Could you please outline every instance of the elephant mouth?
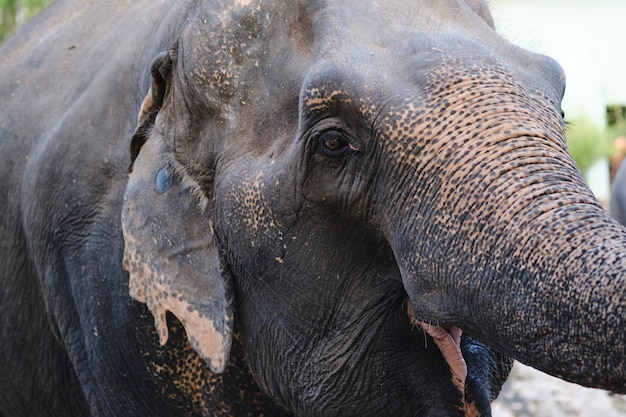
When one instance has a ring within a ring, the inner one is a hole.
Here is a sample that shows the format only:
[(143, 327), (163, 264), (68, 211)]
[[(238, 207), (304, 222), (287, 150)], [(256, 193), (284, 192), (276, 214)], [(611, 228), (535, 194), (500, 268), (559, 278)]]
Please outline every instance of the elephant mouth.
[(452, 381), (455, 387), (463, 393), (465, 390), (465, 384), (467, 376), (467, 366), (461, 351), (461, 341), (462, 331), (458, 326), (445, 324), (441, 325), (433, 325), (422, 322), (417, 323), (433, 340), (439, 349), (443, 357), (446, 361), (452, 374)]
[(449, 324), (443, 324), (435, 325), (420, 321), (415, 318), (411, 305), (408, 302), (408, 311), (412, 324), (421, 328), (426, 334), (432, 338), (449, 367), (452, 377), (452, 383), (461, 393), (464, 409), (464, 417), (476, 417), (481, 415), (475, 404), (467, 402), (465, 397), (466, 381), (468, 372), (467, 365), (461, 350), (461, 344), (462, 330), (455, 325)]
[(434, 341), (448, 365), (452, 375), (452, 381), (454, 385), (461, 393), (463, 404), (464, 417), (479, 417), (481, 414), (474, 403), (468, 402), (465, 395), (467, 374), (468, 372), (466, 363), (461, 350), (461, 341), (462, 331), (458, 326), (448, 324), (434, 325), (422, 322), (417, 323)]

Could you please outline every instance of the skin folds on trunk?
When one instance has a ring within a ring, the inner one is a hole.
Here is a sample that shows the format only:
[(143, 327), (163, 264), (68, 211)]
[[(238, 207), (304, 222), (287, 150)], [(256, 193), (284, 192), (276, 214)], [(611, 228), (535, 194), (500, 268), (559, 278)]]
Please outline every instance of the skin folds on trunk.
[[(544, 227), (533, 225), (512, 240), (523, 249), (519, 253), (508, 244), (484, 261), (492, 266), (466, 265), (454, 286), (442, 291), (453, 292), (466, 304), (448, 305), (449, 310), (441, 315), (437, 314), (438, 319), (457, 324), (466, 331), (496, 349), (553, 375), (585, 385), (600, 386), (618, 392), (624, 392), (624, 354), (625, 345), (623, 328), (624, 306), (624, 263), (619, 254), (626, 242), (622, 229), (610, 224), (610, 219), (588, 217), (589, 207), (579, 206), (555, 210), (550, 214), (558, 218), (556, 227), (549, 218), (544, 218)], [(437, 302), (437, 293), (417, 296), (415, 304), (422, 305)], [(603, 346), (604, 355), (597, 355), (598, 347)], [(510, 230), (501, 232), (510, 236), (517, 232)], [(567, 228), (559, 222), (568, 222), (571, 227)]]
[[(552, 210), (551, 217), (537, 218), (543, 225), (530, 225), (526, 231), (509, 230), (517, 225), (502, 228), (501, 234), (513, 240), (513, 244), (500, 243), (502, 248), (490, 254), (483, 254), (484, 259), (470, 264), (459, 264), (449, 252), (448, 261), (460, 270), (455, 273), (452, 265), (445, 271), (417, 272), (409, 266), (405, 272), (405, 281), (412, 304), (421, 309), (415, 312), (422, 321), (452, 323), (497, 350), (553, 375), (583, 385), (598, 386), (618, 392), (625, 392), (624, 360), (626, 343), (623, 330), (624, 306), (624, 260), (619, 255), (626, 243), (623, 230), (603, 216), (599, 208), (596, 219), (589, 215), (589, 208), (581, 205)], [(444, 279), (440, 274), (446, 274), (448, 285), (432, 284), (431, 279)], [(601, 345), (604, 355), (595, 354)], [(473, 242), (478, 246), (484, 242)], [(423, 262), (419, 268), (425, 270)]]
[[(400, 168), (390, 178), (405, 178), (391, 183), (393, 207), (387, 208), (390, 240), (397, 256), (416, 319), (424, 322), (454, 325), (499, 351), (546, 372), (579, 384), (598, 386), (618, 392), (626, 392), (626, 338), (623, 330), (626, 313), (626, 260), (622, 255), (626, 247), (626, 232), (611, 219), (589, 191), (566, 151), (562, 121), (547, 99), (530, 94), (501, 72), (495, 75), (501, 85), (490, 84), (482, 76), (480, 84), (463, 74), (455, 85), (431, 90), (427, 106), (420, 109), (405, 108), (404, 118), (423, 134), (421, 143), (390, 129), (385, 132), (388, 150)], [(461, 98), (451, 103), (452, 92)], [(459, 89), (474, 92), (470, 94), (459, 94)], [(408, 182), (418, 187), (401, 187)]]

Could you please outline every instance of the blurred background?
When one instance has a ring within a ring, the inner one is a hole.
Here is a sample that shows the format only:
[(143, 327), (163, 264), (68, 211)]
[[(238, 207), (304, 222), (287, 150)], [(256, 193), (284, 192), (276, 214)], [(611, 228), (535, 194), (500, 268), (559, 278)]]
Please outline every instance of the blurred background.
[(0, 43), (7, 38), (22, 24), (28, 20), (48, 4), (52, 2), (51, 0), (0, 0)]
[[(512, 42), (530, 50), (551, 56), (563, 66), (567, 77), (567, 88), (563, 104), (568, 126), (567, 139), (571, 153), (594, 193), (604, 204), (608, 204), (610, 185), (614, 174), (626, 153), (626, 0), (490, 0), (491, 7), (499, 33)], [(566, 383), (517, 363), (493, 409), (493, 417), (552, 417), (579, 416), (626, 417), (626, 397)], [(20, 26), (48, 4), (51, 0), (0, 0), (0, 43)]]
[(514, 43), (530, 50), (548, 55), (557, 60), (565, 70), (567, 81), (566, 93), (563, 102), (566, 119), (570, 124), (568, 130), (568, 145), (575, 160), (597, 197), (606, 204), (609, 198), (609, 186), (615, 171), (626, 153), (626, 0), (492, 0), (491, 5), (498, 32)]

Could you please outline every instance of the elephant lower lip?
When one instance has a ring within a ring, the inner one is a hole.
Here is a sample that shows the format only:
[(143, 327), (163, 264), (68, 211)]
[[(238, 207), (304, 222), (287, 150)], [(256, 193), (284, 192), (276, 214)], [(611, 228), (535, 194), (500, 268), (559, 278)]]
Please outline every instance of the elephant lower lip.
[(461, 342), (462, 330), (457, 326), (450, 324), (434, 325), (418, 320), (415, 316), (411, 303), (407, 302), (407, 312), (412, 324), (416, 326), (420, 326), (434, 341), (448, 365), (452, 374), (452, 382), (463, 395), (465, 391), (465, 384), (467, 376), (467, 366), (461, 350)]
[(465, 386), (467, 375), (467, 366), (462, 354), (460, 346), (462, 333), (461, 329), (454, 325), (433, 325), (422, 322), (417, 322), (424, 331), (432, 338), (442, 354), (448, 365), (452, 374), (452, 381), (454, 385), (461, 393), (465, 417), (476, 417), (481, 415), (474, 403), (467, 403), (465, 396)]
[(463, 394), (465, 389), (465, 383), (467, 375), (467, 367), (460, 348), (462, 330), (458, 327), (454, 325), (433, 325), (422, 322), (417, 322), (420, 326), (434, 341), (441, 352), (449, 367), (452, 374), (452, 382)]

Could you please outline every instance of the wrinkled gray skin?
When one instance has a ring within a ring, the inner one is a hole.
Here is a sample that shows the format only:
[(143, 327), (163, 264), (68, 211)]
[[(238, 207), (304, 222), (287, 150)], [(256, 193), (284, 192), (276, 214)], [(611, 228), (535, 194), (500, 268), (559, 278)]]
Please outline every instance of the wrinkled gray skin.
[(626, 393), (626, 232), (597, 204), (566, 151), (560, 102), (565, 88), (562, 70), (553, 60), (515, 47), (496, 34), (487, 8), (481, 1), (178, 1), (89, 2), (69, 0), (56, 3), (0, 49), (0, 196), (3, 239), (0, 244), (0, 330), (3, 370), (0, 374), (0, 416), (190, 416), (486, 416), (510, 368), (510, 356), (563, 379), (590, 386)]

